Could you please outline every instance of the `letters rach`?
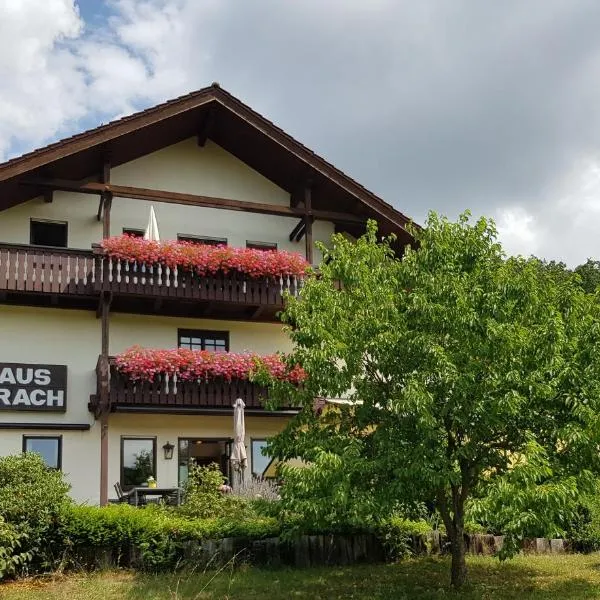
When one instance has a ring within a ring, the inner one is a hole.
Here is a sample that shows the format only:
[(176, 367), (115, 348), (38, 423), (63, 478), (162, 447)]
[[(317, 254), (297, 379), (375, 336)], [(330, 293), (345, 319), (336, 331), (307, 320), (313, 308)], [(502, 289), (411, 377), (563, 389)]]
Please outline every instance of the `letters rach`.
[(20, 410), (51, 412), (65, 412), (67, 405), (67, 365), (59, 365), (6, 363), (0, 362), (0, 410)]

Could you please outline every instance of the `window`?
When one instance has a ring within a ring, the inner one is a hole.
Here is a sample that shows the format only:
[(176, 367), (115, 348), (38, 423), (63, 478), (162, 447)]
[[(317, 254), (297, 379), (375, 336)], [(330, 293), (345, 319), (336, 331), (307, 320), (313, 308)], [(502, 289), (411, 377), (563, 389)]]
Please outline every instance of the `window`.
[(187, 330), (180, 329), (178, 332), (178, 347), (194, 350), (206, 350), (214, 352), (225, 352), (229, 351), (229, 332), (223, 331)]
[(131, 438), (123, 437), (121, 440), (121, 484), (124, 490), (132, 487), (141, 485), (146, 482), (150, 476), (156, 477), (156, 438)]
[(62, 465), (62, 436), (23, 436), (23, 452), (34, 452), (40, 454), (49, 468), (60, 470)]
[(227, 246), (228, 241), (227, 238), (220, 238), (201, 236), (192, 235), (186, 234), (178, 234), (177, 237), (178, 241), (181, 241), (214, 246), (223, 245)]
[(123, 232), (124, 235), (127, 235), (138, 238), (143, 238), (145, 234), (145, 230), (141, 229), (131, 228), (123, 228), (122, 232)]
[(36, 220), (32, 219), (30, 222), (30, 245), (67, 248), (68, 229), (67, 222)]
[(252, 241), (246, 240), (246, 247), (250, 249), (267, 250), (277, 250), (277, 244), (269, 242)]
[(267, 440), (263, 439), (253, 439), (251, 442), (251, 467), (253, 475), (260, 478), (267, 477), (271, 478), (275, 476), (274, 460), (271, 457), (263, 455), (263, 451), (267, 445)]

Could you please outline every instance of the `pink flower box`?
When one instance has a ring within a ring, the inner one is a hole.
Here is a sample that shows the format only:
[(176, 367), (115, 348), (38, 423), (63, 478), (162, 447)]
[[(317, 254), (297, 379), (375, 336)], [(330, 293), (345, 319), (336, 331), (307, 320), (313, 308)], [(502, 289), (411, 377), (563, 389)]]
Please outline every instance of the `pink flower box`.
[(117, 259), (148, 264), (162, 264), (170, 268), (176, 267), (191, 271), (202, 276), (233, 271), (243, 273), (253, 278), (266, 277), (303, 277), (309, 269), (309, 263), (298, 253), (276, 250), (264, 250), (245, 248), (234, 248), (226, 246), (215, 246), (183, 241), (171, 241), (157, 242), (127, 235), (121, 235), (102, 240), (101, 245), (106, 255)]
[(238, 353), (224, 352), (220, 353), (182, 348), (170, 349), (153, 349), (134, 346), (115, 357), (115, 363), (118, 370), (133, 380), (153, 381), (157, 375), (177, 376), (179, 380), (185, 381), (206, 380), (218, 378), (230, 381), (235, 379), (244, 380), (252, 380), (253, 375), (264, 369), (275, 379), (299, 383), (305, 378), (305, 373), (299, 365), (290, 370), (285, 363), (281, 355), (275, 354), (262, 356), (254, 353)]

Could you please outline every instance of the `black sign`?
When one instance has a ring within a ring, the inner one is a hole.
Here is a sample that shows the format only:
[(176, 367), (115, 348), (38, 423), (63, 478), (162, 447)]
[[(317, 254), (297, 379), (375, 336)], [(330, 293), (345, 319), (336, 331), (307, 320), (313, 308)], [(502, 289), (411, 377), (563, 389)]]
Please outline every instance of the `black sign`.
[(51, 365), (8, 363), (0, 363), (0, 410), (27, 410), (51, 412), (66, 412), (67, 400), (67, 367), (63, 365)]

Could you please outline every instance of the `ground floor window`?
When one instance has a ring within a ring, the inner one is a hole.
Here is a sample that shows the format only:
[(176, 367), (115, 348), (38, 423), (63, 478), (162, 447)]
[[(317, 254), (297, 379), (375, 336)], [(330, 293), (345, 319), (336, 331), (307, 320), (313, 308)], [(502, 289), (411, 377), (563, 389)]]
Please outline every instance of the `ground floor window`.
[(34, 452), (40, 454), (49, 468), (60, 470), (62, 465), (62, 436), (31, 436), (25, 435), (23, 438), (23, 452)]
[(147, 482), (148, 478), (152, 476), (156, 479), (156, 438), (141, 438), (121, 437), (121, 484), (124, 490), (135, 486), (139, 486)]
[(251, 469), (254, 476), (262, 478), (275, 478), (275, 462), (273, 458), (263, 453), (267, 446), (267, 439), (251, 439)]

